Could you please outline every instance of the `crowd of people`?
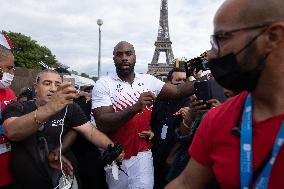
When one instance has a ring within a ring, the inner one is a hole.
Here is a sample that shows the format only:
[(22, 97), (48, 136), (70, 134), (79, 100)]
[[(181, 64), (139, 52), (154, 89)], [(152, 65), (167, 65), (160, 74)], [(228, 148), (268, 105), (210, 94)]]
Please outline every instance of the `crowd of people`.
[(121, 41), (114, 47), (113, 54), (115, 72), (102, 77), (92, 86), (77, 88), (71, 83), (63, 80), (65, 72), (47, 69), (40, 71), (35, 80), (34, 86), (23, 89), (17, 97), (9, 87), (13, 79), (15, 69), (11, 41), (0, 41), (0, 98), (1, 102), (0, 149), (0, 189), (67, 189), (71, 188), (116, 189), (207, 188), (281, 188), (282, 170), (284, 166), (284, 100), (283, 96), (284, 50), (284, 2), (280, 0), (225, 0), (214, 16), (214, 33), (211, 37), (212, 48), (207, 53), (209, 74), (205, 76), (194, 70), (190, 78), (187, 70), (180, 68), (173, 68), (168, 74), (166, 83), (150, 75), (135, 72), (136, 54), (134, 46), (126, 41)]

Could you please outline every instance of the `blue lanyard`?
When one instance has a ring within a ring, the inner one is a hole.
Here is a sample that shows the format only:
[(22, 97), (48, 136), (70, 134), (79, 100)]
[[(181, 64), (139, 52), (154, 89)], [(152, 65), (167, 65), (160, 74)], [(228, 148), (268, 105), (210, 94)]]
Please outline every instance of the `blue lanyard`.
[(273, 147), (272, 153), (271, 157), (269, 161), (264, 168), (262, 172), (258, 178), (255, 187), (255, 189), (263, 189), (267, 188), (269, 180), (270, 173), (271, 171), (277, 156), (280, 150), (283, 145), (284, 141), (284, 120), (281, 125), (280, 131), (279, 131)]
[[(241, 189), (248, 189), (252, 181), (253, 170), (252, 167), (252, 100), (250, 95), (248, 95), (246, 99), (243, 114), (242, 125), (241, 130), (240, 163), (240, 173), (241, 185)], [(255, 189), (263, 189), (267, 188), (270, 174), (271, 171), (276, 158), (284, 142), (284, 120), (281, 125), (281, 127), (274, 144), (271, 157), (269, 161), (264, 168), (257, 180), (255, 187)]]
[(248, 189), (250, 184), (252, 180), (253, 171), (252, 170), (252, 100), (250, 95), (248, 95), (245, 102), (244, 111), (243, 109), (242, 124), (241, 128), (240, 147), (240, 173), (241, 189)]

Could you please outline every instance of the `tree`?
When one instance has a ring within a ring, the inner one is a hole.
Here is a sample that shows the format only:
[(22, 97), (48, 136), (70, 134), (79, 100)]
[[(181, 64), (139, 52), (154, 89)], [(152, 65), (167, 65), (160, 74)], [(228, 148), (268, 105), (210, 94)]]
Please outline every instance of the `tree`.
[(90, 78), (88, 74), (84, 73), (81, 73), (80, 76), (88, 78)]
[(79, 73), (77, 71), (71, 70), (71, 74), (79, 75)]
[(43, 62), (47, 66), (55, 68), (59, 66), (58, 62), (55, 57), (48, 48), (44, 46), (40, 46), (37, 42), (37, 41), (31, 39), (31, 37), (26, 36), (20, 33), (17, 33), (9, 31), (11, 32), (6, 32), (9, 37), (14, 45), (13, 52), (15, 59), (15, 66), (18, 67), (23, 67), (31, 69), (38, 68), (42, 68), (42, 67), (39, 63), (39, 62)]
[(90, 78), (93, 80), (96, 81), (98, 80), (98, 78), (94, 76)]
[(97, 79), (99, 78), (92, 76), (94, 77), (92, 77), (85, 73), (81, 73), (80, 76), (91, 79), (95, 81), (99, 80)]

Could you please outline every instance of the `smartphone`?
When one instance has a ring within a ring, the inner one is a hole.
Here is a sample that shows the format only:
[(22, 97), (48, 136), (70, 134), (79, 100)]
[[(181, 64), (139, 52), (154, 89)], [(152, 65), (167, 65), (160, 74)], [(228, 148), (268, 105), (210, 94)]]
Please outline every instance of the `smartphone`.
[(194, 86), (195, 86), (195, 94), (198, 100), (203, 100), (205, 102), (211, 99), (212, 99), (212, 97), (211, 90), (209, 86), (209, 82), (206, 80), (202, 81), (200, 81), (196, 82)]
[(71, 82), (74, 87), (75, 85), (75, 78), (69, 75), (63, 75), (63, 82)]

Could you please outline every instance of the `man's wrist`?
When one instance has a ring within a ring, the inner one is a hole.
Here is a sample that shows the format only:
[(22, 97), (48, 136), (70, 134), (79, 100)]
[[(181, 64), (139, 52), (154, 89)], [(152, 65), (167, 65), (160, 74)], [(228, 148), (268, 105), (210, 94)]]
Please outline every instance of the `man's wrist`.
[(134, 106), (129, 106), (129, 112), (135, 114), (139, 112), (139, 110), (138, 112), (136, 106), (135, 108), (136, 104), (132, 105)]
[(34, 120), (35, 122), (39, 127), (43, 125), (49, 118), (51, 116), (57, 112), (54, 111), (46, 105), (43, 106), (39, 106), (34, 112)]
[(37, 125), (39, 127), (44, 124), (44, 120), (43, 122), (38, 116), (38, 110), (37, 108), (34, 112), (34, 118), (33, 116), (34, 120), (34, 121)]

